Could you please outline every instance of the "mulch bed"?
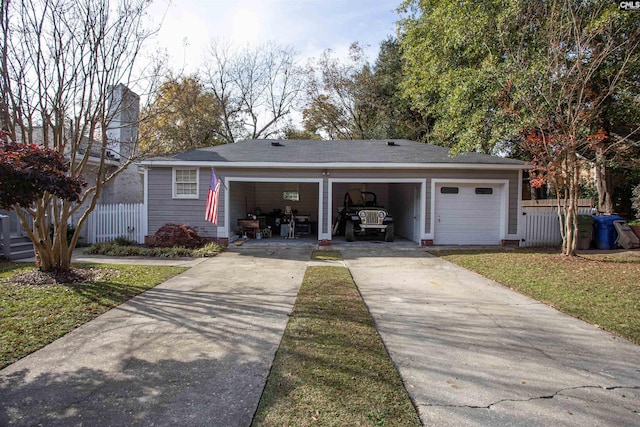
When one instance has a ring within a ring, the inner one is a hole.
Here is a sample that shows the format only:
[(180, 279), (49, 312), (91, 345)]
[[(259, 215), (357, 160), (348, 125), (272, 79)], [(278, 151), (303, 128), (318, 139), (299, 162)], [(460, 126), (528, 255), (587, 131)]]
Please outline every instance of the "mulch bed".
[(94, 282), (110, 279), (118, 276), (120, 272), (114, 269), (94, 268), (72, 268), (71, 270), (44, 272), (36, 269), (26, 272), (17, 274), (1, 282), (20, 285), (43, 286), (47, 285), (70, 284)]

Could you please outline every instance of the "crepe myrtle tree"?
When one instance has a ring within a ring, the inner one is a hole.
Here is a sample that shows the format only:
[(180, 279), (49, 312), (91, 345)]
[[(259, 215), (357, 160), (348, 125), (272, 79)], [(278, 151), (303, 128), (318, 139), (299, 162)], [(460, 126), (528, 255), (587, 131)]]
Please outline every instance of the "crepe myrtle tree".
[[(23, 160), (32, 156), (45, 158), (52, 163), (43, 169), (31, 167), (15, 168), (15, 173), (35, 174), (41, 178), (30, 187), (22, 182), (17, 188), (17, 198), (7, 200), (15, 210), (25, 231), (34, 244), (41, 271), (66, 270), (71, 269), (71, 255), (78, 241), (80, 231), (101, 195), (103, 187), (134, 160), (135, 148), (124, 154), (117, 163), (110, 159), (109, 125), (118, 109), (114, 102), (113, 91), (119, 84), (132, 85), (134, 69), (136, 81), (153, 81), (154, 71), (153, 66), (135, 67), (142, 54), (142, 45), (155, 31), (145, 27), (144, 16), (150, 1), (143, 0), (3, 0), (0, 5), (0, 122), (7, 133), (6, 157), (23, 150)], [(75, 232), (67, 240), (67, 226), (73, 217), (76, 224)], [(91, 184), (82, 187), (84, 179)], [(48, 185), (55, 181), (60, 185)], [(30, 195), (38, 196), (32, 201)]]
[[(14, 208), (23, 209), (30, 213), (32, 205), (37, 201), (44, 198), (55, 197), (60, 201), (71, 202), (78, 202), (80, 193), (86, 184), (82, 177), (73, 177), (68, 175), (68, 164), (61, 154), (49, 148), (35, 145), (9, 142), (5, 131), (0, 131), (0, 208), (10, 210)], [(63, 247), (58, 235), (44, 234), (39, 242), (39, 246), (49, 248), (55, 253)], [(40, 222), (35, 224), (33, 228), (47, 230), (46, 217), (39, 217)], [(66, 237), (68, 231), (61, 226), (62, 236)], [(27, 233), (34, 234), (28, 229)]]

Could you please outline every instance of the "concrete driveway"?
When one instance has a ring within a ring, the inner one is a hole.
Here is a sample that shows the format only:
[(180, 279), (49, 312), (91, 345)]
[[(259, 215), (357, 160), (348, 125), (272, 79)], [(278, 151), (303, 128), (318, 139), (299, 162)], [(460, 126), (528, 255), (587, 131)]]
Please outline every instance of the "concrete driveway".
[(276, 248), (239, 252), (228, 251), (199, 263), (187, 271), (111, 310), (47, 346), (0, 371), (0, 425), (35, 426), (246, 426), (250, 424), (308, 263), (310, 251)]
[(400, 373), (425, 425), (450, 426), (640, 426), (640, 347), (526, 297), (443, 260), (431, 256), (422, 250), (401, 250), (351, 249), (343, 252), (345, 261), (373, 316), (379, 332)]

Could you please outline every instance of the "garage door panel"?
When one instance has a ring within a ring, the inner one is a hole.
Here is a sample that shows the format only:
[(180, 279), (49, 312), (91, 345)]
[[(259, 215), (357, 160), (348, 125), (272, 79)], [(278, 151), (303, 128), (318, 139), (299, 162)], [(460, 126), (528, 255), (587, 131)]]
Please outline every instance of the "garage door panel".
[(481, 224), (473, 223), (464, 223), (462, 224), (458, 223), (453, 227), (447, 227), (447, 224), (435, 224), (441, 226), (440, 233), (449, 233), (458, 231), (477, 232), (495, 232), (498, 224), (487, 224), (479, 223)]
[(445, 244), (456, 245), (494, 245), (498, 244), (493, 233), (486, 235), (479, 234), (475, 233), (474, 234), (466, 233), (447, 233), (440, 238), (440, 242), (436, 242), (436, 244), (441, 245)]
[[(471, 244), (494, 245), (499, 243), (501, 222), (500, 218), (502, 185), (482, 183), (446, 183), (448, 184), (436, 184), (435, 206), (434, 244)], [(449, 189), (444, 191), (457, 191), (457, 193), (449, 194), (441, 192), (442, 187), (455, 187), (455, 190)], [(481, 193), (491, 192), (491, 194), (477, 194)], [(475, 190), (482, 187), (484, 190)]]

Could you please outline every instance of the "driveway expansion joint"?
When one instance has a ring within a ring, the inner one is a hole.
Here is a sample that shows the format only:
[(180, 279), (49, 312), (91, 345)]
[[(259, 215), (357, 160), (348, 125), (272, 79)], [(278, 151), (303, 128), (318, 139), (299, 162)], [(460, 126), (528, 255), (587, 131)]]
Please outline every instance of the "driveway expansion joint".
[[(580, 386), (564, 388), (550, 395), (537, 396), (524, 399), (502, 399), (484, 406), (478, 405), (464, 405), (442, 404), (435, 404), (427, 403), (420, 405), (427, 407), (452, 408), (483, 409), (490, 409), (494, 406), (508, 402), (528, 402), (537, 400), (552, 399), (559, 396), (566, 396), (563, 393), (567, 391), (589, 389), (600, 389), (608, 391), (619, 390), (623, 389), (630, 390), (640, 390), (640, 386), (601, 386), (588, 385), (584, 386)], [(638, 414), (640, 411), (636, 410), (630, 410), (630, 412)], [(574, 396), (567, 396), (576, 399), (585, 400)]]

